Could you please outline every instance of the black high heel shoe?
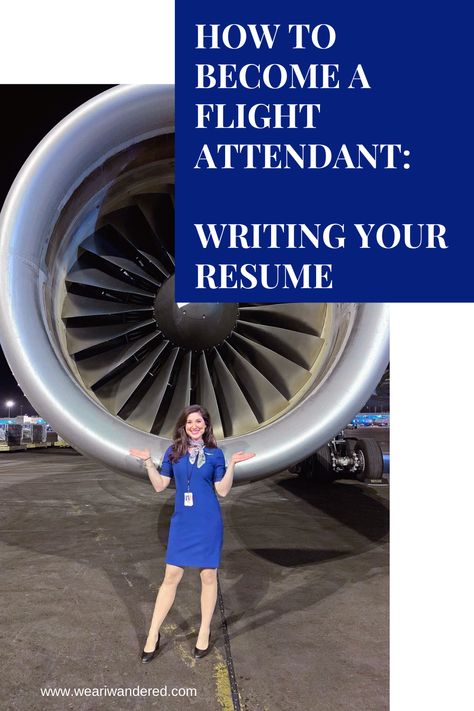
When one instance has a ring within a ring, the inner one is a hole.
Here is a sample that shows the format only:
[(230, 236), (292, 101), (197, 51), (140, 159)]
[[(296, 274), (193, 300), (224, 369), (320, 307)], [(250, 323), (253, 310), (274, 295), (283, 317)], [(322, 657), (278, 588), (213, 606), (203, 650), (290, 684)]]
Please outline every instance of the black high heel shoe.
[(206, 649), (200, 649), (196, 646), (194, 650), (194, 658), (198, 659), (202, 658), (208, 654), (211, 648), (211, 633), (209, 636), (209, 640), (208, 645)]
[(150, 652), (147, 652), (143, 651), (142, 653), (141, 660), (143, 663), (147, 663), (151, 661), (156, 655), (158, 651), (160, 642), (160, 638), (161, 634), (159, 633), (156, 645), (154, 650)]

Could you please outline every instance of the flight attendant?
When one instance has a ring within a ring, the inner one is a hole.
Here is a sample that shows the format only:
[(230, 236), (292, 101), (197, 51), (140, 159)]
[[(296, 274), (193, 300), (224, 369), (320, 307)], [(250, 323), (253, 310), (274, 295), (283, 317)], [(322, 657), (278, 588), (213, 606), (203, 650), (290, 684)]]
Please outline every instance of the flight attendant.
[(217, 446), (209, 414), (201, 405), (193, 405), (184, 409), (175, 426), (173, 443), (165, 452), (160, 471), (154, 466), (149, 450), (130, 449), (130, 454), (144, 461), (150, 480), (156, 492), (160, 492), (167, 488), (173, 477), (176, 485), (175, 508), (171, 520), (165, 561), (166, 565), (163, 581), (159, 589), (147, 640), (142, 655), (142, 662), (150, 662), (156, 655), (159, 648), (161, 626), (173, 604), (177, 588), (186, 567), (200, 568), (201, 586), (201, 624), (194, 651), (195, 658), (203, 658), (211, 648), (210, 627), (217, 599), (217, 570), (220, 565), (223, 536), (223, 522), (217, 494), (224, 498), (232, 488), (235, 464), (253, 457), (254, 453), (241, 451), (233, 454), (226, 468), (224, 453)]

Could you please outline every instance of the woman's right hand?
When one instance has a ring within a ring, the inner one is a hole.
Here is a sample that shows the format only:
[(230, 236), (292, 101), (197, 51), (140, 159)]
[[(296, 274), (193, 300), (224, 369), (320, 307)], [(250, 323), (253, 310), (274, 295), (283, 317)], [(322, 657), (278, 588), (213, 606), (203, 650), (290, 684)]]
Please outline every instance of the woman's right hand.
[(129, 449), (129, 451), (130, 455), (145, 461), (151, 457), (150, 451), (149, 450)]

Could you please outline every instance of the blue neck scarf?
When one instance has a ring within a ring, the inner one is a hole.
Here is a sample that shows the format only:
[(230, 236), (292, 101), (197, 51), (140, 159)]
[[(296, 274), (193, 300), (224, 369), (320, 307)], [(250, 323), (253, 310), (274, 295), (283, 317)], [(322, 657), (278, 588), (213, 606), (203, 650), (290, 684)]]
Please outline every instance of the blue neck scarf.
[(188, 437), (189, 459), (190, 463), (193, 465), (197, 457), (197, 467), (199, 468), (203, 466), (206, 460), (204, 449), (205, 445), (203, 439), (194, 440)]

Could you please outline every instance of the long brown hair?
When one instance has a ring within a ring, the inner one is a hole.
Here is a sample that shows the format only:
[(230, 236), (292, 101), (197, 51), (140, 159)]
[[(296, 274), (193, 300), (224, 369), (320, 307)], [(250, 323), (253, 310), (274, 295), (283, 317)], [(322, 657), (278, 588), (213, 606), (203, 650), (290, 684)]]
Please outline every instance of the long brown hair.
[(217, 443), (213, 431), (210, 416), (207, 410), (200, 405), (196, 404), (187, 407), (183, 410), (176, 423), (174, 432), (172, 449), (169, 456), (169, 460), (173, 463), (177, 462), (181, 457), (187, 454), (188, 450), (188, 436), (186, 432), (186, 424), (188, 417), (191, 413), (200, 413), (206, 425), (202, 438), (206, 447), (217, 448)]

